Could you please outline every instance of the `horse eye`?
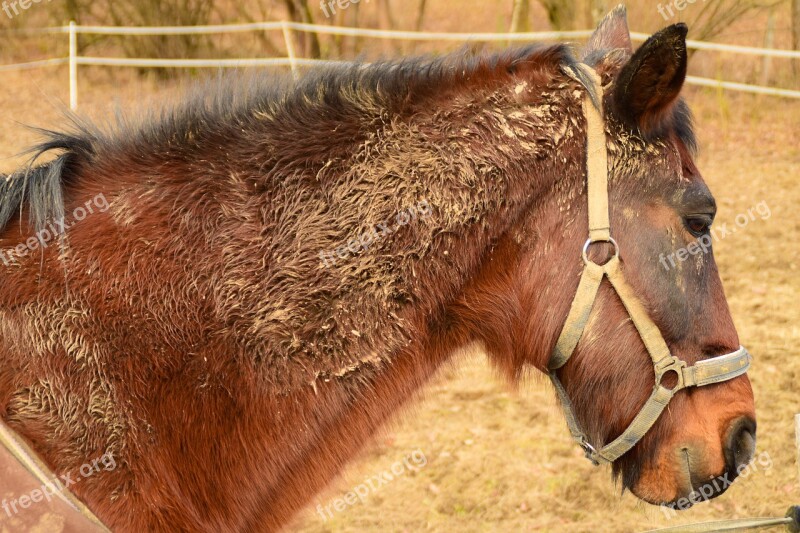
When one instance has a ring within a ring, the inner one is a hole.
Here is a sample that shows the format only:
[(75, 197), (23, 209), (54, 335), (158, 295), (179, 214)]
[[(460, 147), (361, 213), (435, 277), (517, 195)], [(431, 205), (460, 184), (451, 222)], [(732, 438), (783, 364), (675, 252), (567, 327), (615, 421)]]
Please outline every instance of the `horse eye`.
[(713, 219), (707, 215), (700, 216), (698, 215), (685, 217), (684, 222), (687, 229), (691, 233), (696, 237), (700, 237), (708, 232), (711, 226)]

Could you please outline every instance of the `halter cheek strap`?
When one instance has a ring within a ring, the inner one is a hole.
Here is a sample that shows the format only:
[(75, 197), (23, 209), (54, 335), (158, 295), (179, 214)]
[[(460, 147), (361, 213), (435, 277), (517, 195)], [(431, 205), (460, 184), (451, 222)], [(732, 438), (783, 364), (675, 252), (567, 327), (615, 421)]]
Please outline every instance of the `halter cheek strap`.
[[(731, 353), (700, 361), (692, 366), (672, 354), (661, 333), (625, 279), (621, 266), (619, 247), (611, 236), (608, 203), (608, 171), (605, 129), (603, 118), (602, 101), (603, 90), (599, 76), (590, 66), (579, 64), (582, 74), (592, 80), (597, 98), (595, 103), (588, 93), (583, 102), (583, 110), (587, 125), (587, 176), (589, 227), (589, 237), (583, 248), (584, 269), (567, 318), (548, 365), (549, 374), (561, 403), (570, 432), (575, 440), (584, 450), (586, 455), (595, 465), (612, 463), (634, 447), (655, 423), (674, 395), (684, 388), (723, 382), (746, 373), (750, 365), (751, 358), (744, 346)], [(619, 437), (598, 449), (593, 446), (581, 429), (566, 391), (555, 371), (567, 363), (583, 334), (595, 301), (599, 287), (605, 276), (622, 301), (652, 360), (655, 376), (654, 389), (642, 408)], [(614, 256), (602, 266), (593, 262), (587, 256), (589, 247), (595, 242), (608, 242), (614, 246)], [(672, 388), (662, 385), (663, 378), (671, 373), (678, 381)]]

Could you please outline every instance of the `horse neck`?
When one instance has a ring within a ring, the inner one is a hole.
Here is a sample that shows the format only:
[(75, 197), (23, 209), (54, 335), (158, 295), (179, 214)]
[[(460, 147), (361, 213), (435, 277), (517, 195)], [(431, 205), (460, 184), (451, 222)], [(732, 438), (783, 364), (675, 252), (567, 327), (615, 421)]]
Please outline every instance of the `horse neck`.
[[(398, 246), (385, 255), (392, 259), (394, 271), (403, 273), (410, 284), (403, 287), (413, 301), (397, 313), (407, 335), (399, 347), (374, 359), (368, 353), (335, 371), (321, 374), (312, 387), (305, 387), (287, 396), (304, 411), (314, 413), (314, 423), (305, 434), (310, 438), (301, 442), (297, 432), (291, 432), (292, 446), (303, 452), (282, 466), (287, 475), (279, 480), (280, 492), (264, 493), (265, 502), (280, 496), (288, 517), (335, 476), (350, 458), (443, 367), (456, 362), (466, 349), (489, 349), (500, 354), (495, 360), (513, 375), (521, 366), (511, 345), (498, 350), (499, 343), (484, 333), (488, 314), (482, 317), (483, 309), (470, 304), (489, 301), (484, 291), (511, 270), (515, 251), (509, 234), (565, 173), (552, 149), (538, 157), (530, 150), (535, 139), (553, 140), (552, 130), (542, 129), (506, 141), (518, 159), (514, 160), (488, 146), (477, 146), (465, 138), (458, 152), (482, 161), (471, 168), (437, 168), (427, 180), (440, 183), (440, 188), (425, 192), (433, 210), (431, 227), (421, 221), (395, 234)], [(460, 126), (462, 131), (474, 125), (494, 124), (498, 130), (517, 127), (512, 116), (520, 108), (509, 109), (507, 115), (500, 116), (495, 109)], [(411, 143), (403, 142), (381, 151), (387, 161), (404, 161), (410, 156), (404, 150)], [(415, 260), (410, 262), (410, 244), (421, 241), (429, 243)], [(375, 261), (372, 249), (352, 261)], [(497, 328), (498, 339), (507, 334), (507, 327)], [(512, 292), (490, 295), (502, 298), (513, 298)], [(381, 316), (371, 316), (366, 322), (380, 322)], [(364, 294), (354, 294), (353, 301), (363, 301)], [(470, 187), (464, 187), (465, 175), (470, 179)], [(308, 473), (308, 465), (314, 464), (314, 472)], [(362, 329), (360, 341), (369, 334)], [(461, 203), (454, 208), (446, 202)], [(386, 338), (393, 332), (388, 326)], [(390, 341), (382, 344), (390, 349)], [(457, 124), (448, 127), (457, 131)]]

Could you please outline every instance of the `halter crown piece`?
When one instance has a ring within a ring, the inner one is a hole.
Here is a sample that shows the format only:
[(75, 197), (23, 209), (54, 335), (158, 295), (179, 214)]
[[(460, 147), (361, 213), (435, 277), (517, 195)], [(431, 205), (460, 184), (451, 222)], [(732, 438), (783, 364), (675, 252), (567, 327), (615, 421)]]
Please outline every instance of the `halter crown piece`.
[[(587, 125), (587, 174), (589, 237), (583, 248), (584, 269), (573, 301), (564, 325), (548, 364), (548, 371), (562, 406), (570, 432), (590, 460), (596, 465), (612, 463), (633, 448), (655, 423), (674, 395), (683, 388), (698, 387), (729, 380), (746, 373), (750, 365), (751, 358), (744, 346), (731, 353), (699, 361), (691, 366), (671, 353), (661, 333), (625, 279), (621, 268), (619, 246), (611, 236), (608, 205), (608, 173), (606, 140), (602, 104), (603, 89), (599, 75), (588, 65), (578, 63), (577, 68), (593, 82), (597, 101), (593, 101), (589, 90), (582, 103)], [(580, 427), (568, 396), (556, 373), (569, 360), (582, 336), (604, 275), (608, 279), (622, 301), (652, 360), (655, 374), (655, 384), (651, 395), (627, 428), (613, 441), (597, 449), (590, 442)], [(602, 266), (593, 262), (587, 256), (588, 248), (595, 242), (607, 242), (614, 246), (614, 256)], [(670, 389), (662, 384), (663, 378), (670, 372), (678, 379), (676, 385)], [(572, 77), (579, 79), (578, 72), (569, 72)]]

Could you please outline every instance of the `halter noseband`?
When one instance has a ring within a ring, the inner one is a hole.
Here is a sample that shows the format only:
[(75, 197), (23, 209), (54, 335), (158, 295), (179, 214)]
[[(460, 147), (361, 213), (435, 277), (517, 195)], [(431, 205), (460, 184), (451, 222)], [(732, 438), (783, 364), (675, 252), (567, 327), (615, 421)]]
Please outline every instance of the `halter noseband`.
[[(592, 68), (584, 64), (576, 65), (593, 82), (597, 98), (595, 103), (589, 90), (583, 102), (583, 110), (587, 123), (587, 177), (589, 228), (589, 237), (583, 248), (584, 268), (576, 294), (548, 365), (549, 374), (561, 403), (571, 435), (595, 465), (612, 463), (634, 447), (654, 424), (675, 394), (682, 389), (694, 386), (698, 387), (730, 380), (747, 372), (751, 358), (744, 346), (731, 353), (700, 361), (691, 366), (671, 353), (661, 333), (625, 279), (620, 266), (619, 246), (611, 236), (609, 219), (607, 150), (602, 105), (603, 90), (600, 78)], [(655, 386), (649, 398), (630, 424), (618, 438), (598, 449), (591, 444), (579, 425), (567, 393), (556, 374), (556, 370), (564, 366), (572, 355), (583, 334), (604, 275), (608, 278), (624, 305), (652, 360), (655, 374)], [(593, 262), (587, 256), (589, 246), (597, 242), (608, 242), (614, 246), (614, 256), (602, 266)], [(664, 386), (661, 381), (670, 372), (677, 378), (677, 384), (671, 388)], [(571, 71), (570, 75), (580, 80), (578, 73)]]

